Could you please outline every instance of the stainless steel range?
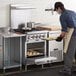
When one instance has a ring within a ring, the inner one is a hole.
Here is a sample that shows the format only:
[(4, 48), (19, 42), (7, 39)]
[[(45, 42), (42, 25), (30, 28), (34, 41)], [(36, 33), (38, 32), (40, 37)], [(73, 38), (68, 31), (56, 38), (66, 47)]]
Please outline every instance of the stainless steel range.
[(27, 32), (25, 44), (25, 60), (27, 61), (26, 64), (29, 65), (31, 64), (35, 64), (35, 61), (36, 59), (46, 57), (47, 53), (46, 55), (47, 51), (46, 53), (46, 41), (41, 39), (47, 37), (47, 32), (49, 31), (30, 31), (32, 32)]

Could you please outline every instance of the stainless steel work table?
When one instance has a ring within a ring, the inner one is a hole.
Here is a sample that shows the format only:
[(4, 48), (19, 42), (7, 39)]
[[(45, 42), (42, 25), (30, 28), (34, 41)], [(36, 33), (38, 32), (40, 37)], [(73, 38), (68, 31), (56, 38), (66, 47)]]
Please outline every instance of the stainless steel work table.
[(1, 47), (0, 52), (0, 68), (4, 70), (5, 73), (5, 69), (17, 67), (20, 67), (20, 71), (22, 67), (22, 37), (25, 37), (25, 34), (19, 34), (9, 33), (7, 34), (0, 34), (0, 49)]

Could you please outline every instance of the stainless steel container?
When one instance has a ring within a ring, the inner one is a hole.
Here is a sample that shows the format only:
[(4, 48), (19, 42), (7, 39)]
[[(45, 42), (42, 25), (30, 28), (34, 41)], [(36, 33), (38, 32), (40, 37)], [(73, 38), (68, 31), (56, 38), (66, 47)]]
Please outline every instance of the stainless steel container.
[(33, 29), (31, 28), (35, 28), (35, 23), (33, 22), (27, 22), (27, 27)]

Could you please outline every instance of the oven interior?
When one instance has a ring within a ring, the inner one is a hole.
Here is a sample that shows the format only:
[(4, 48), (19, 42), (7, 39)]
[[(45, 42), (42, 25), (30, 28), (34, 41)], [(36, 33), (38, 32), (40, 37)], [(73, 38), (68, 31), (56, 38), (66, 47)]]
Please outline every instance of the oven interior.
[(27, 52), (26, 53), (28, 54), (26, 54), (29, 59), (29, 57), (33, 57), (44, 56), (45, 54), (45, 43), (43, 42), (39, 42), (35, 43), (28, 43), (27, 46)]

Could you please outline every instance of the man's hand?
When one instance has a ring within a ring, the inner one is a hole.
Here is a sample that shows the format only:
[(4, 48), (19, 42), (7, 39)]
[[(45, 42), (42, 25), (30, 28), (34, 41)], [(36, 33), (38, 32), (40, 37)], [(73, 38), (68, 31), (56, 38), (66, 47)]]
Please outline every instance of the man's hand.
[(60, 42), (60, 40), (61, 42), (64, 37), (66, 33), (67, 32), (62, 32), (60, 36), (58, 37), (57, 37), (56, 41)]
[(60, 37), (57, 37), (56, 41), (60, 42), (61, 40), (62, 42), (63, 37), (59, 36)]

